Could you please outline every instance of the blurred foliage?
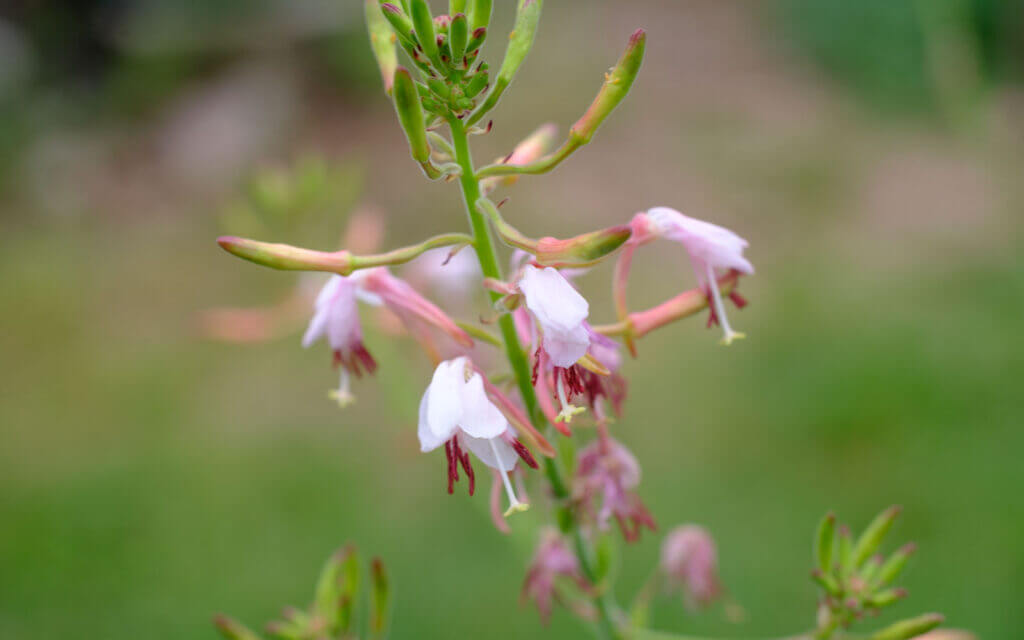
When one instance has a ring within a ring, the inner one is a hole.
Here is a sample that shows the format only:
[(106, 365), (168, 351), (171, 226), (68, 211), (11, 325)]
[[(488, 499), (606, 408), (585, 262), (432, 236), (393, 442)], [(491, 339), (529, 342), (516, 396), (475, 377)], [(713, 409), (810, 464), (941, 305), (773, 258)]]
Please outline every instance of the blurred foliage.
[(1020, 58), (1024, 51), (1024, 5), (1015, 0), (787, 0), (781, 0), (783, 21), (792, 41), (832, 76), (872, 102), (881, 106), (908, 109), (935, 108), (942, 99), (941, 76), (946, 70), (945, 54), (954, 48), (981, 85), (1021, 76)]

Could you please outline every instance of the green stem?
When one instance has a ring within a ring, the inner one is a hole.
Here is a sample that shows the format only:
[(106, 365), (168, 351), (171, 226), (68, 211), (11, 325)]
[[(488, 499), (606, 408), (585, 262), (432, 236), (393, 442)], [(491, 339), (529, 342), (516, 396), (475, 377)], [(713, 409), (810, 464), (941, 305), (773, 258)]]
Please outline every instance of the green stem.
[[(461, 169), (460, 185), (474, 240), (474, 244), (484, 277), (502, 280), (502, 272), (496, 256), (494, 245), (486, 219), (476, 203), (481, 197), (478, 178), (473, 167), (465, 126), (459, 119), (449, 118), (449, 124), (457, 163)], [(533, 386), (528, 359), (520, 344), (511, 314), (501, 314), (498, 322), (508, 360), (514, 375), (528, 415), (535, 428), (542, 430), (548, 426), (540, 410)], [(615, 623), (618, 609), (610, 592), (606, 591), (593, 598), (599, 615), (598, 626), (600, 637), (610, 640), (622, 638)], [(591, 551), (578, 523), (567, 510), (565, 524), (572, 533), (579, 562), (585, 575), (592, 578), (595, 574)], [(543, 457), (544, 470), (556, 500), (563, 501), (569, 497), (569, 487), (555, 459)], [(488, 293), (493, 303), (500, 298), (501, 294), (492, 291)]]

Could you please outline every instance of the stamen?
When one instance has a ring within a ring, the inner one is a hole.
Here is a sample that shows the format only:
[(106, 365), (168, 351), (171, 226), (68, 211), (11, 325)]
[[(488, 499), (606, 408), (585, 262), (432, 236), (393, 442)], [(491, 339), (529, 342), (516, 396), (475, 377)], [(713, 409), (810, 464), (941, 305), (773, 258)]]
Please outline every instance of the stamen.
[(511, 438), (509, 443), (525, 464), (534, 469), (538, 469), (539, 468), (538, 464), (532, 454), (518, 438)]
[(510, 504), (509, 508), (503, 514), (506, 518), (511, 514), (528, 510), (530, 505), (519, 502), (512, 487), (493, 437), (488, 441), (495, 457), (496, 463), (499, 467), (498, 471), (502, 478)]
[(556, 419), (566, 423), (570, 423), (573, 416), (586, 410), (582, 407), (578, 407), (570, 403), (566, 396), (565, 387), (562, 376), (557, 376), (556, 387), (559, 401), (561, 405), (561, 410)]
[(726, 345), (731, 344), (734, 340), (744, 338), (745, 334), (733, 330), (729, 324), (725, 313), (713, 268), (709, 263), (706, 267), (708, 282), (712, 295), (712, 299), (717, 318), (720, 322), (724, 332), (724, 336), (721, 342)]
[(452, 441), (450, 440), (445, 443), (445, 451), (447, 462), (448, 494), (453, 494), (455, 477), (453, 470), (454, 468), (454, 463), (452, 447)]
[(350, 376), (346, 368), (340, 367), (340, 375), (339, 386), (337, 390), (332, 390), (328, 392), (328, 397), (336, 402), (342, 408), (346, 408), (355, 402), (356, 398), (350, 391)]

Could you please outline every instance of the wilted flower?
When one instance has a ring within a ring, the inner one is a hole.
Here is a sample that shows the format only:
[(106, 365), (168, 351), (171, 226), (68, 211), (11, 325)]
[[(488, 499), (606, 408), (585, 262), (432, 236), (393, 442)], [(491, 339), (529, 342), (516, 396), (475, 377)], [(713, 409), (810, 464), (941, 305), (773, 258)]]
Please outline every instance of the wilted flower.
[(314, 302), (314, 314), (302, 339), (303, 346), (308, 347), (324, 336), (333, 353), (333, 361), (336, 366), (340, 365), (340, 380), (338, 389), (330, 394), (343, 408), (355, 400), (350, 390), (350, 374), (360, 377), (364, 371), (372, 374), (376, 369), (376, 362), (363, 344), (357, 299), (372, 304), (380, 304), (380, 298), (361, 290), (359, 286), (362, 276), (349, 276), (331, 275)]
[(721, 589), (718, 577), (717, 555), (716, 546), (711, 536), (704, 528), (697, 525), (682, 525), (672, 530), (666, 537), (662, 545), (660, 567), (667, 579), (671, 588), (681, 590), (686, 606), (693, 609), (708, 605), (720, 595)]
[(642, 526), (655, 531), (656, 524), (644, 504), (632, 490), (639, 486), (641, 472), (637, 460), (623, 445), (610, 437), (604, 436), (596, 439), (579, 452), (577, 466), (576, 497), (583, 508), (594, 514), (599, 528), (607, 528), (612, 516), (616, 519), (624, 538), (629, 542), (638, 540)]
[[(754, 268), (742, 254), (749, 243), (733, 232), (717, 225), (686, 216), (676, 210), (665, 207), (655, 207), (646, 212), (649, 233), (681, 243), (689, 255), (700, 286), (708, 288), (713, 305), (713, 320), (717, 319), (721, 323), (724, 333), (723, 343), (728, 344), (745, 335), (733, 330), (728, 323), (717, 282), (717, 270), (733, 270), (746, 274), (754, 274)], [(733, 297), (738, 306), (743, 306), (742, 298)]]
[(521, 603), (531, 599), (537, 607), (543, 623), (548, 623), (552, 609), (552, 603), (559, 599), (557, 584), (558, 578), (566, 578), (575, 582), (580, 589), (589, 590), (591, 586), (582, 575), (576, 557), (566, 544), (562, 536), (556, 531), (549, 529), (542, 531), (540, 542), (526, 575), (521, 592)]
[(519, 502), (508, 478), (508, 472), (514, 469), (523, 447), (515, 438), (505, 417), (487, 396), (481, 374), (474, 372), (464, 356), (439, 364), (420, 403), (418, 434), (422, 451), (427, 452), (444, 445), (448, 464), (448, 491), (452, 494), (454, 482), (458, 480), (458, 467), (462, 467), (469, 480), (469, 494), (474, 494), (475, 476), (467, 451), (472, 451), (484, 464), (497, 470), (502, 477), (510, 503), (505, 515), (527, 509), (528, 505)]
[(556, 391), (562, 408), (557, 419), (567, 422), (583, 408), (572, 405), (569, 400), (570, 394), (582, 391), (582, 383), (574, 365), (585, 356), (590, 345), (590, 331), (585, 321), (589, 313), (589, 304), (557, 270), (551, 267), (539, 268), (529, 264), (524, 267), (518, 285), (525, 301), (525, 306), (534, 320), (538, 335), (534, 366), (536, 371), (539, 366), (550, 365), (554, 374)]

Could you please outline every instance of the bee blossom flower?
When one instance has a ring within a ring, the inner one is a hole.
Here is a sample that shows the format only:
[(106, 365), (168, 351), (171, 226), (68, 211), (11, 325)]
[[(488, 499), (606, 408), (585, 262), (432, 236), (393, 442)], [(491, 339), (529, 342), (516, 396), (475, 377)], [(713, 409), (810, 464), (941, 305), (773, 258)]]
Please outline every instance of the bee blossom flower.
[[(626, 541), (632, 542), (637, 540), (644, 526), (653, 531), (657, 528), (654, 520), (641, 500), (633, 491), (640, 483), (640, 466), (633, 454), (620, 443), (610, 437), (603, 436), (596, 439), (579, 452), (576, 473), (576, 498), (585, 509), (595, 514), (598, 528), (607, 529), (611, 518), (615, 518)], [(600, 498), (600, 507), (596, 504)]]
[(560, 599), (556, 581), (560, 578), (566, 578), (573, 581), (581, 590), (588, 591), (592, 588), (582, 574), (576, 557), (566, 544), (562, 536), (552, 529), (542, 531), (539, 545), (527, 572), (521, 591), (521, 603), (532, 599), (537, 608), (543, 624), (547, 624), (550, 618), (553, 602)]
[[(754, 266), (742, 255), (749, 242), (729, 230), (714, 224), (686, 216), (676, 210), (666, 207), (655, 207), (646, 212), (647, 229), (650, 233), (682, 244), (691, 259), (700, 286), (709, 289), (713, 312), (712, 321), (718, 320), (724, 331), (723, 344), (729, 344), (736, 339), (743, 338), (744, 334), (734, 331), (728, 323), (717, 280), (717, 270), (733, 270), (746, 274), (754, 274)], [(732, 299), (741, 307), (746, 303), (736, 295)]]
[(702, 527), (695, 525), (682, 525), (672, 530), (666, 537), (662, 545), (660, 567), (672, 588), (681, 590), (687, 606), (692, 609), (706, 606), (715, 600), (722, 592), (718, 576), (718, 566), (716, 546), (710, 534)]
[(350, 388), (350, 375), (361, 377), (364, 371), (372, 374), (377, 368), (376, 362), (363, 343), (357, 300), (360, 299), (369, 304), (378, 305), (382, 303), (379, 296), (360, 290), (360, 275), (347, 277), (333, 274), (319, 293), (314, 303), (314, 314), (302, 339), (302, 345), (307, 348), (324, 336), (333, 354), (333, 364), (340, 367), (340, 380), (338, 389), (329, 393), (343, 408), (355, 400)]
[(536, 333), (535, 373), (542, 363), (552, 366), (555, 378), (555, 387), (561, 407), (558, 420), (567, 422), (584, 408), (572, 405), (569, 398), (572, 393), (582, 391), (582, 383), (576, 362), (586, 355), (591, 342), (591, 333), (585, 321), (589, 313), (589, 304), (558, 270), (551, 267), (539, 268), (529, 264), (523, 268), (518, 287), (523, 296), (526, 308), (534, 320)]
[(486, 465), (498, 471), (502, 478), (510, 504), (504, 515), (526, 510), (529, 505), (519, 502), (507, 474), (514, 469), (519, 458), (529, 456), (522, 444), (515, 438), (505, 417), (488, 397), (481, 374), (474, 371), (465, 356), (439, 363), (422, 398), (419, 409), (418, 435), (422, 452), (428, 452), (444, 446), (448, 464), (448, 492), (453, 493), (453, 485), (459, 478), (458, 470), (460, 465), (469, 480), (469, 494), (473, 494), (475, 486), (475, 474), (468, 455), (470, 451)]

